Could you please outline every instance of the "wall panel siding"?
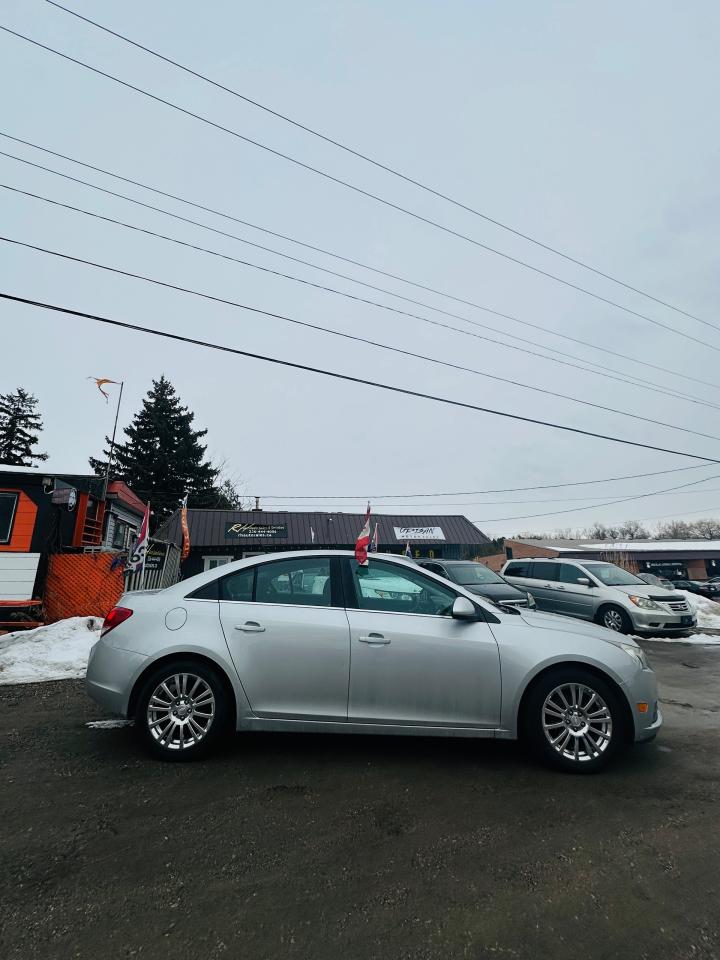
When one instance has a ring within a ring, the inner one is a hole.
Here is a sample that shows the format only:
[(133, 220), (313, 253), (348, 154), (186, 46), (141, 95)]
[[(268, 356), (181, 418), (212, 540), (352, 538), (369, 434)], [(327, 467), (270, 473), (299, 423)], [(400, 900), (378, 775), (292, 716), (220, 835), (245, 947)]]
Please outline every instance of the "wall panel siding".
[(40, 557), (39, 553), (18, 553), (0, 554), (0, 600), (8, 601), (13, 600), (27, 600), (34, 599), (33, 592)]
[(30, 550), (37, 513), (37, 506), (24, 492), (8, 487), (3, 487), (2, 492), (18, 493), (19, 497), (12, 528), (10, 542), (6, 544), (0, 544), (0, 552), (26, 552)]

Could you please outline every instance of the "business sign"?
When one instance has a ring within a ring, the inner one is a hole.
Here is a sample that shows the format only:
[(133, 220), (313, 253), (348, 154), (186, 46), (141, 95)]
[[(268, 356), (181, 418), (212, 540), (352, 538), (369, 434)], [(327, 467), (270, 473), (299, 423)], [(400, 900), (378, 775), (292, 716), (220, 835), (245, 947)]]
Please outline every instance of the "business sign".
[(164, 564), (167, 548), (166, 544), (154, 543), (151, 540), (145, 558), (145, 569), (146, 573), (152, 571), (161, 570)]
[(225, 528), (225, 539), (256, 539), (258, 540), (287, 538), (288, 534), (287, 529), (287, 524), (281, 524), (246, 522), (240, 522), (236, 523), (226, 523)]
[(434, 526), (404, 526), (400, 527), (394, 526), (394, 531), (396, 539), (401, 542), (405, 542), (419, 540), (446, 540), (442, 528)]

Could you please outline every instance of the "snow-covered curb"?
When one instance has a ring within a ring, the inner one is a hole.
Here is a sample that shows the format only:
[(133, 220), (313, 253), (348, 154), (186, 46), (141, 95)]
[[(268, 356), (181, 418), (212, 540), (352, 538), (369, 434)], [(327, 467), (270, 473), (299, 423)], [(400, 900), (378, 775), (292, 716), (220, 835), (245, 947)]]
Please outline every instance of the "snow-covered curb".
[(685, 591), (677, 591), (685, 597), (690, 605), (697, 613), (697, 624), (698, 628), (720, 629), (720, 604), (713, 600)]
[(85, 677), (90, 649), (99, 637), (102, 619), (98, 617), (74, 617), (28, 631), (18, 631), (0, 637), (0, 685)]

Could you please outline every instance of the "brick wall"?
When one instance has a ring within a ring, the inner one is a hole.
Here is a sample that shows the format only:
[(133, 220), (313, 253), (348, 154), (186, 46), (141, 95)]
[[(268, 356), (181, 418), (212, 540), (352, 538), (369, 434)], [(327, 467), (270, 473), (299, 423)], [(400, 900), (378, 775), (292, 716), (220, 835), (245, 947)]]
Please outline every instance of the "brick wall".
[(44, 599), (45, 622), (49, 623), (74, 616), (105, 616), (117, 602), (125, 587), (122, 568), (111, 571), (110, 566), (116, 554), (103, 552), (83, 554), (58, 554), (50, 556)]
[(510, 539), (505, 539), (505, 548), (512, 548), (512, 559), (527, 558), (542, 558), (549, 557), (553, 558), (559, 556), (559, 551), (538, 545), (530, 545)]

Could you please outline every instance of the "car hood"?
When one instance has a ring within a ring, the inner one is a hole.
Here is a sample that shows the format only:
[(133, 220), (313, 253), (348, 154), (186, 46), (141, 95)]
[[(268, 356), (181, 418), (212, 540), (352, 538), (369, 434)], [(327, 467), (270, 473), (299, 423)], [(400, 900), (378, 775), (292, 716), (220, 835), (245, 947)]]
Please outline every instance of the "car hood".
[(677, 602), (684, 598), (677, 591), (668, 589), (663, 587), (649, 584), (633, 584), (614, 587), (612, 589), (618, 590), (629, 596), (638, 596), (648, 598), (662, 602)]
[(525, 600), (527, 596), (527, 592), (519, 589), (507, 583), (487, 583), (483, 584), (460, 584), (465, 590), (475, 595), (483, 596), (498, 602), (505, 600), (517, 600), (521, 599)]
[(574, 619), (551, 613), (522, 609), (520, 613), (521, 619), (534, 628), (546, 629), (605, 641), (616, 646), (623, 644), (634, 646), (639, 646), (632, 637), (622, 634), (618, 634), (598, 624)]

